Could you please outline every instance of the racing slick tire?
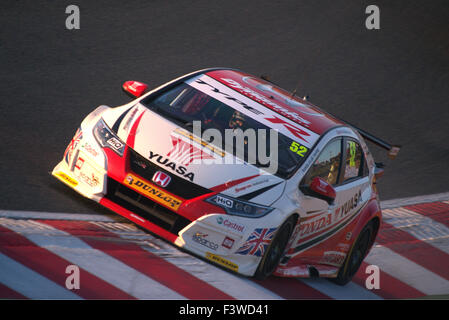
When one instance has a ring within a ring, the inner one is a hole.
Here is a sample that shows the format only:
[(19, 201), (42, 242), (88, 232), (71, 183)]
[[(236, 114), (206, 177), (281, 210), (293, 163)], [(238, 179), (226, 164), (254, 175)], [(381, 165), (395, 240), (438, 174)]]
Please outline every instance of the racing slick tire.
[(350, 252), (345, 260), (344, 264), (342, 265), (336, 278), (328, 279), (335, 283), (342, 286), (350, 282), (360, 267), (361, 264), (369, 250), (373, 233), (373, 225), (370, 221), (362, 230), (351, 248)]
[(285, 251), (286, 246), (290, 238), (294, 228), (296, 224), (296, 216), (291, 216), (284, 222), (278, 230), (275, 236), (259, 264), (254, 276), (257, 280), (261, 280), (265, 279), (272, 274), (275, 270)]

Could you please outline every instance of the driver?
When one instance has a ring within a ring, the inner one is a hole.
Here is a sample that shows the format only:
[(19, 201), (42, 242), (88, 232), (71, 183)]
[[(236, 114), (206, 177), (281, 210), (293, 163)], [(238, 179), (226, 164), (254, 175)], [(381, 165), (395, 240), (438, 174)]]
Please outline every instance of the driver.
[(230, 121), (229, 122), (229, 128), (234, 129), (242, 128), (245, 121), (243, 114), (238, 111), (235, 111), (231, 117)]

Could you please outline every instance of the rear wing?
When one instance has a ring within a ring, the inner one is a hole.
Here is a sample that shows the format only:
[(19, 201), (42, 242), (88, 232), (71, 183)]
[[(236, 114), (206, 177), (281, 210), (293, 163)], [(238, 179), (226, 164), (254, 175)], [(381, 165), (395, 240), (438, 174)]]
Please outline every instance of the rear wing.
[(362, 137), (378, 146), (383, 148), (387, 150), (388, 152), (387, 154), (390, 159), (395, 159), (400, 151), (401, 147), (400, 145), (393, 145), (371, 134), (366, 131), (355, 126), (351, 124), (346, 121), (339, 119), (341, 121), (352, 127), (359, 132)]

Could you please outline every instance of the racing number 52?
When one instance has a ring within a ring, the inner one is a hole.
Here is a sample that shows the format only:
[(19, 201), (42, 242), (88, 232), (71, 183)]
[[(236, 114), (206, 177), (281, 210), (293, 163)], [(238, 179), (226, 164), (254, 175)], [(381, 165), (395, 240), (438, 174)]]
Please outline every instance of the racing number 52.
[(299, 156), (304, 157), (306, 152), (309, 150), (305, 147), (294, 141), (293, 140), (290, 146), (290, 150), (298, 154)]

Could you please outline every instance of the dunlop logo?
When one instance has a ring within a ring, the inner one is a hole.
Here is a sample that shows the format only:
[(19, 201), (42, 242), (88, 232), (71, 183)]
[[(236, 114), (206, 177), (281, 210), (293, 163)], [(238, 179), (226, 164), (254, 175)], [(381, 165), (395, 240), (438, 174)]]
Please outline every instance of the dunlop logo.
[(222, 266), (232, 270), (236, 272), (238, 272), (238, 265), (218, 255), (208, 252), (206, 252), (206, 258)]
[(66, 174), (62, 172), (57, 172), (56, 175), (58, 177), (63, 181), (74, 187), (78, 185), (78, 183), (77, 181)]
[(182, 203), (182, 200), (169, 194), (163, 190), (144, 180), (138, 177), (131, 174), (128, 174), (122, 183), (128, 186), (132, 189), (139, 192), (158, 203), (166, 206), (172, 210), (177, 211), (179, 207)]

